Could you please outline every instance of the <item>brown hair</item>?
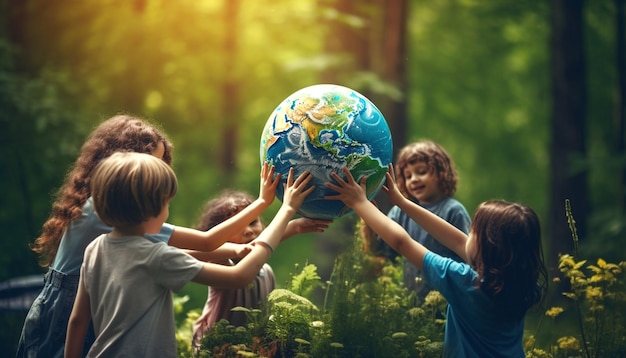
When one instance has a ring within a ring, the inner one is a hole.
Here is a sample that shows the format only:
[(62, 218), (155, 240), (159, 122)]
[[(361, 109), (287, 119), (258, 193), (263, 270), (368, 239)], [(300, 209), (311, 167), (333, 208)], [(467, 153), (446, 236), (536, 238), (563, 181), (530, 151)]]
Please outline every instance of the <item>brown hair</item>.
[(102, 122), (89, 136), (83, 145), (80, 153), (70, 172), (66, 176), (64, 183), (57, 193), (49, 218), (43, 225), (42, 233), (31, 246), (32, 250), (40, 255), (40, 266), (47, 267), (53, 263), (63, 234), (72, 220), (78, 218), (82, 213), (83, 206), (91, 194), (90, 187), (91, 176), (94, 169), (100, 161), (117, 151), (148, 153), (155, 152), (160, 142), (164, 144), (165, 150), (163, 161), (171, 166), (172, 160), (172, 145), (168, 138), (154, 125), (152, 125), (141, 119), (126, 115), (117, 115)]
[(479, 287), (488, 295), (496, 298), (497, 307), (502, 313), (518, 318), (524, 315), (527, 309), (540, 301), (544, 297), (547, 285), (547, 273), (544, 263), (542, 250), (540, 222), (535, 212), (530, 208), (520, 204), (497, 200), (483, 202), (477, 208), (472, 221), (470, 230), (476, 241), (476, 252), (475, 257), (470, 258), (478, 274)]
[(245, 192), (230, 190), (228, 189), (223, 191), (216, 197), (208, 201), (205, 205), (204, 209), (196, 226), (196, 229), (205, 231), (227, 220), (251, 204), (254, 200), (252, 196)]
[(405, 146), (400, 151), (397, 158), (395, 167), (397, 183), (400, 190), (405, 197), (409, 197), (405, 179), (403, 173), (407, 166), (419, 162), (425, 162), (432, 171), (436, 174), (439, 187), (445, 196), (452, 196), (456, 191), (458, 176), (452, 160), (443, 147), (436, 143), (428, 140), (422, 140)]
[(177, 178), (171, 167), (161, 160), (149, 154), (132, 152), (118, 152), (101, 161), (94, 170), (91, 182), (91, 189), (95, 211), (104, 223), (113, 227), (123, 227), (137, 225), (159, 215), (171, 199), (175, 196), (177, 189)]

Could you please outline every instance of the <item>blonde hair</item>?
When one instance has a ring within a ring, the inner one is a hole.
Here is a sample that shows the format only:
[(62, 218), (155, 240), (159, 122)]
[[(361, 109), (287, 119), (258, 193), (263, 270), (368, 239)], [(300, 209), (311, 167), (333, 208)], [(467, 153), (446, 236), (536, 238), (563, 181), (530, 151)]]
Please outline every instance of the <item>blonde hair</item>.
[(177, 189), (177, 178), (172, 169), (163, 161), (149, 154), (130, 152), (118, 152), (105, 159), (95, 168), (91, 182), (91, 190), (93, 198), (95, 211), (103, 222), (109, 226), (120, 227), (140, 224), (150, 218), (158, 216), (167, 202), (175, 196)]

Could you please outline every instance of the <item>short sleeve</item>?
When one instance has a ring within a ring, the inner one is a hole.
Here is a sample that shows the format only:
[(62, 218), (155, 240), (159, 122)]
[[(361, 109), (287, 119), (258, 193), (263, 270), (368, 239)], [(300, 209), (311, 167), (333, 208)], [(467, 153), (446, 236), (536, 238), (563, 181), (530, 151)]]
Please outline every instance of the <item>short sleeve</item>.
[(154, 270), (153, 274), (159, 284), (175, 292), (180, 290), (186, 284), (194, 278), (203, 267), (203, 263), (177, 248), (172, 247), (165, 245), (158, 245), (151, 259), (156, 260), (153, 266)]
[(154, 242), (161, 242), (168, 243), (173, 233), (174, 229), (174, 225), (168, 223), (164, 223), (161, 228), (160, 232), (156, 234), (146, 234), (145, 237)]
[(457, 262), (452, 259), (441, 256), (429, 251), (424, 258), (423, 271), (431, 286), (438, 291), (451, 303), (457, 298), (462, 298), (467, 292), (476, 290), (474, 281), (477, 276), (476, 272), (468, 265), (464, 263)]

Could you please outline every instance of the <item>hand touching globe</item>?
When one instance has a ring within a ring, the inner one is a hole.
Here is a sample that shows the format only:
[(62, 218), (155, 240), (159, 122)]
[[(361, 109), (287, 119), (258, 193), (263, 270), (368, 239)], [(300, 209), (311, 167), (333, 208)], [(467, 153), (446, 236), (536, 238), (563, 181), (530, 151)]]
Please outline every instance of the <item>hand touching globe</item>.
[[(341, 175), (343, 167), (347, 167), (357, 181), (364, 176), (368, 176), (366, 183), (368, 198), (372, 199), (380, 189), (384, 180), (388, 165), (392, 159), (392, 140), (389, 128), (383, 115), (373, 103), (361, 94), (349, 88), (331, 84), (319, 84), (300, 89), (285, 99), (268, 118), (261, 137), (260, 150), (261, 163), (267, 161), (275, 166), (276, 173), (281, 173), (281, 180), (285, 181), (290, 167), (294, 167), (296, 176), (308, 170), (313, 176), (312, 183), (316, 188), (307, 198), (298, 212), (303, 216), (315, 219), (334, 219), (352, 212), (341, 201), (325, 200), (324, 196), (337, 194), (325, 186), (326, 182), (332, 181), (330, 173), (335, 172)], [(281, 182), (278, 186), (276, 193), (277, 198), (282, 201), (283, 195), (283, 186)]]

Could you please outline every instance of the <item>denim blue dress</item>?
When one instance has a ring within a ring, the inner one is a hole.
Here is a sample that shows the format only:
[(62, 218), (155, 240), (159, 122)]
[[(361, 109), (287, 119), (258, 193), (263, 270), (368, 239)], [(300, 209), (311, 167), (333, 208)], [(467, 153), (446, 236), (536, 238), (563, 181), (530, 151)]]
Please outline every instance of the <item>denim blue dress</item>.
[[(70, 224), (63, 236), (55, 259), (45, 276), (44, 287), (33, 303), (26, 317), (18, 345), (17, 357), (29, 357), (62, 358), (64, 354), (64, 347), (68, 322), (76, 296), (78, 287), (80, 268), (82, 264), (85, 249), (89, 243), (102, 234), (111, 232), (112, 228), (104, 224), (95, 213), (92, 198), (89, 198), (83, 207), (82, 215)], [(169, 224), (164, 224), (159, 234), (145, 236), (154, 241), (168, 242), (175, 227)], [(89, 328), (83, 351), (85, 356), (95, 339), (93, 328)]]

